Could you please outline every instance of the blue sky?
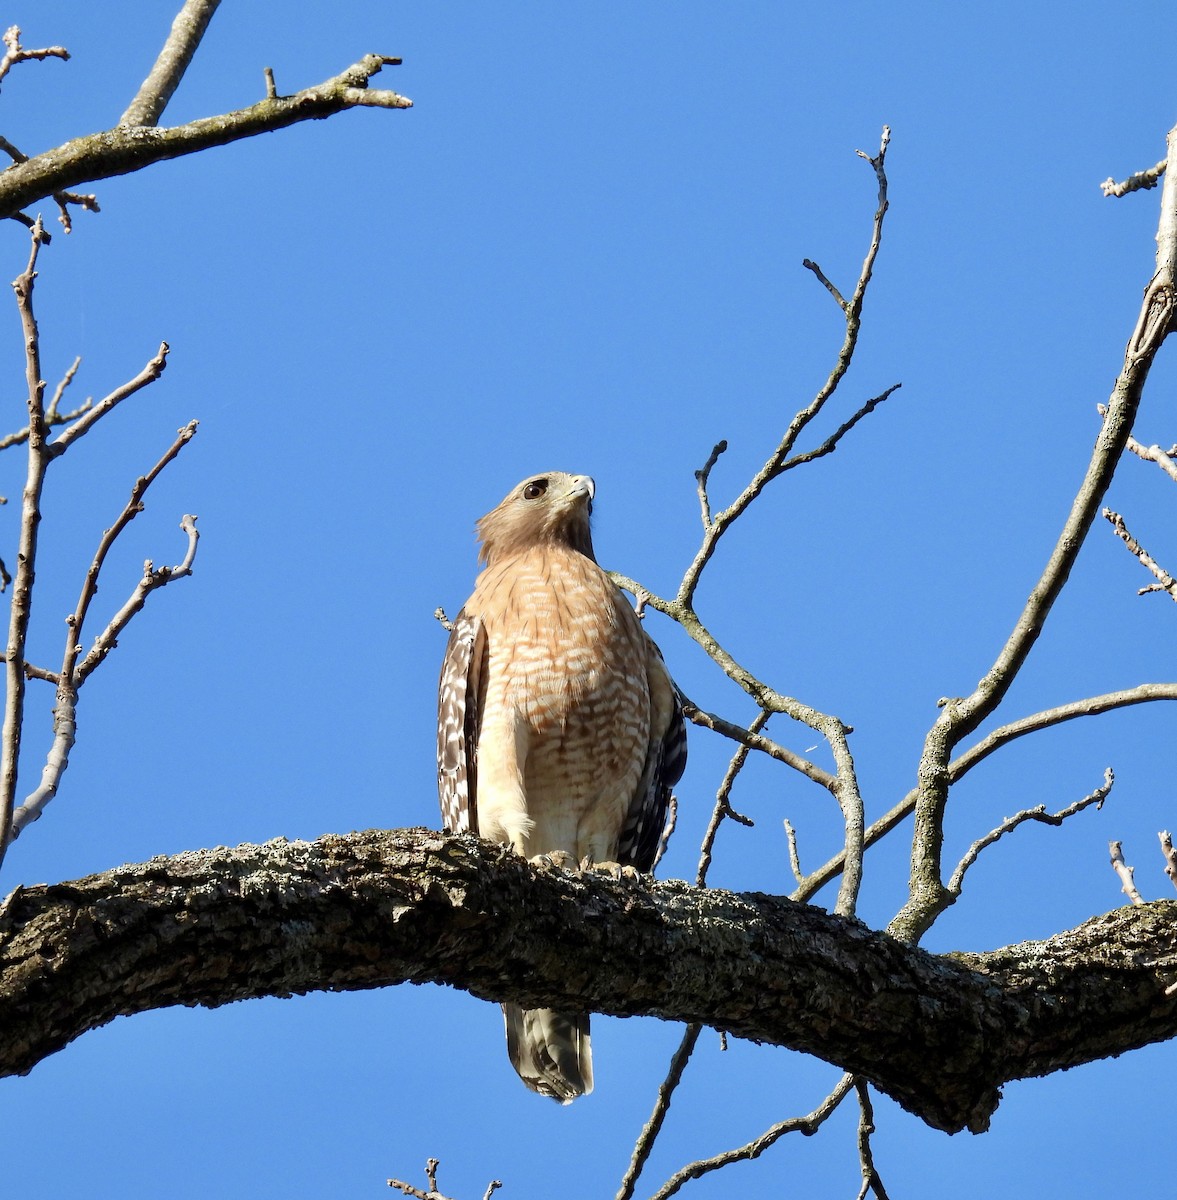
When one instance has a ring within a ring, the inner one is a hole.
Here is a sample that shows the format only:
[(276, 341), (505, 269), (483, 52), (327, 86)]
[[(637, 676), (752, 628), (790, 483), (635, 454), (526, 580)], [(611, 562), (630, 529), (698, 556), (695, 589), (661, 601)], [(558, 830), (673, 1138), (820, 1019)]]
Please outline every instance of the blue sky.
[[(476, 574), (473, 522), (526, 473), (552, 467), (595, 476), (597, 557), (663, 593), (673, 590), (700, 537), (693, 475), (720, 437), (731, 446), (711, 477), (717, 503), (736, 493), (829, 372), (841, 335), (839, 312), (800, 261), (809, 256), (848, 291), (867, 247), (875, 180), (854, 149), (873, 151), (889, 123), (890, 214), (856, 361), (820, 435), (892, 383), (904, 386), (829, 458), (778, 482), (726, 540), (699, 588), (700, 613), (735, 655), (773, 685), (855, 725), (853, 748), (871, 816), (907, 792), (938, 697), (967, 693), (993, 660), (1045, 560), (1081, 475), (1153, 262), (1156, 193), (1107, 201), (1097, 184), (1156, 163), (1177, 107), (1148, 55), (1177, 38), (1177, 14), (1168, 3), (992, 5), (304, 3), (225, 2), (165, 119), (171, 124), (254, 102), (270, 65), (283, 92), (318, 82), (372, 51), (405, 57), (382, 81), (415, 99), (411, 112), (356, 111), (95, 185), (102, 207), (43, 252), (37, 289), (45, 374), (51, 383), (81, 354), (74, 396), (106, 394), (170, 342), (169, 369), (56, 463), (46, 499), (31, 658), (52, 664), (96, 540), (181, 424), (199, 417), (200, 434), (158, 484), (103, 576), (103, 619), (132, 589), (143, 559), (179, 561), (181, 513), (200, 514), (196, 575), (155, 596), (81, 695), (79, 740), (60, 797), (8, 854), (3, 890), (201, 846), (437, 822), (432, 739), (442, 635), (431, 613), (459, 608)], [(26, 1197), (362, 1197), (440, 1157), (442, 1189), (466, 1200), (500, 1177), (503, 1197), (612, 1197), (680, 1031), (650, 1020), (595, 1022), (597, 1092), (566, 1110), (530, 1095), (507, 1065), (498, 1010), (451, 990), (410, 988), (155, 1013), (113, 1023), (0, 1087), (8, 1189)], [(1117, 770), (1112, 799), (1057, 831), (1028, 826), (985, 854), (927, 945), (979, 950), (1057, 932), (1120, 903), (1106, 842), (1120, 837), (1146, 897), (1169, 895), (1154, 836), (1173, 823), (1170, 773), (1177, 711), (1156, 705), (1073, 725), (1002, 750), (953, 792), (948, 858), (1021, 807), (1069, 805)], [(1153, 1099), (1175, 1060), (1169, 1045), (1007, 1090), (989, 1135), (945, 1138), (878, 1098), (876, 1159), (892, 1197), (969, 1196), (1153, 1192), (1167, 1172), (1172, 1122)], [(174, 5), (40, 0), (9, 12), (30, 46), (64, 42), (73, 59), (18, 66), (3, 83), (3, 134), (29, 155), (116, 122), (163, 42)], [(1172, 679), (1173, 612), (1108, 530), (1098, 528), (1000, 720), (1133, 683)], [(816, 1105), (838, 1076), (827, 1064), (704, 1035), (638, 1195), (680, 1167)], [(797, 826), (803, 863), (813, 867), (837, 848), (839, 824), (826, 795), (770, 764), (751, 762), (733, 798), (758, 824), (722, 831), (711, 882), (781, 892), (791, 887), (782, 818)], [(853, 1195), (859, 1183), (849, 1107), (813, 1139), (783, 1141), (757, 1161), (686, 1187), (684, 1196)], [(696, 730), (678, 832), (661, 874), (690, 878), (729, 748)], [(1172, 486), (1145, 464), (1125, 462), (1110, 500), (1173, 571)], [(751, 706), (675, 627), (653, 615), (648, 626), (688, 695), (735, 720)], [(882, 925), (904, 900), (908, 829), (869, 855), (861, 916)], [(1173, 368), (1161, 354), (1137, 426), (1144, 443), (1177, 441)], [(9, 428), (22, 425), (23, 368), (15, 304), (0, 297), (0, 361), (8, 364)], [(50, 739), (50, 690), (32, 688), (23, 777), (32, 787)], [(0, 235), (9, 280), (24, 266), (27, 236), (11, 221)], [(19, 495), (22, 462), (0, 457), (0, 493)], [(769, 729), (799, 752), (817, 739), (779, 719)], [(16, 506), (0, 510), (0, 542), (14, 554)]]

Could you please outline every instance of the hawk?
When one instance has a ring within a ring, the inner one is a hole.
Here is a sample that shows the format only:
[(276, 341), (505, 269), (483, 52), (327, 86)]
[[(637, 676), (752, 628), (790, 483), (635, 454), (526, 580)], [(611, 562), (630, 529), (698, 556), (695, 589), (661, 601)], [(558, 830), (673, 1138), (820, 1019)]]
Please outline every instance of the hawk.
[[(451, 630), (439, 683), (438, 754), (439, 795), (444, 826), (508, 844), (526, 858), (548, 855), (559, 861), (618, 864), (648, 873), (653, 867), (671, 793), (687, 761), (685, 726), (677, 694), (661, 656), (630, 604), (595, 561), (589, 529), (595, 485), (591, 477), (551, 471), (526, 478), (476, 524), (484, 568)], [(593, 1089), (588, 1015), (529, 1009), (503, 1004), (509, 1058), (528, 1088), (566, 1103)]]

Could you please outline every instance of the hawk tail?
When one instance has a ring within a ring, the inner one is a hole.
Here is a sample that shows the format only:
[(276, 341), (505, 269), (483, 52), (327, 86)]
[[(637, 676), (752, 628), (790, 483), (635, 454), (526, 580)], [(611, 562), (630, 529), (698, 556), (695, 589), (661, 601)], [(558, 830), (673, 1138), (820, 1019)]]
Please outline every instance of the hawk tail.
[(503, 1004), (509, 1058), (523, 1081), (532, 1090), (565, 1104), (593, 1090), (593, 1078), (588, 1014), (564, 1014), (545, 1009), (524, 1009), (514, 1004)]

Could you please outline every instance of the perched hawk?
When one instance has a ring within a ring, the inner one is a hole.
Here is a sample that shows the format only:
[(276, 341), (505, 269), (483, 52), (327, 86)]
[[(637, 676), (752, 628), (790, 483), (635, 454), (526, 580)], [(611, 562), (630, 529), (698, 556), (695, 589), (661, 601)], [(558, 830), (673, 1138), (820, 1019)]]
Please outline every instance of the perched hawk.
[[(522, 481), (477, 526), (484, 568), (450, 635), (440, 677), (438, 736), (439, 793), (444, 826), (509, 844), (522, 856), (565, 853), (575, 862), (616, 863), (650, 871), (665, 822), (671, 789), (686, 765), (685, 725), (675, 691), (660, 654), (628, 602), (595, 561), (589, 530), (595, 485), (590, 477), (547, 471)], [(565, 1103), (593, 1089), (588, 1016), (504, 1005), (508, 1055), (529, 1088)]]

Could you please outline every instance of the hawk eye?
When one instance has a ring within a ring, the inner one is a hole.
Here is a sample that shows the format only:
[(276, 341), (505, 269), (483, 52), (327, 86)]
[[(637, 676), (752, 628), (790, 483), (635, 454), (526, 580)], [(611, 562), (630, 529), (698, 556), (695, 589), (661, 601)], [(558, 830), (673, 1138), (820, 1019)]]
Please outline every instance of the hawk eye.
[(545, 477), (530, 482), (524, 487), (522, 495), (526, 500), (533, 500), (542, 496), (546, 491), (548, 487), (548, 481)]

